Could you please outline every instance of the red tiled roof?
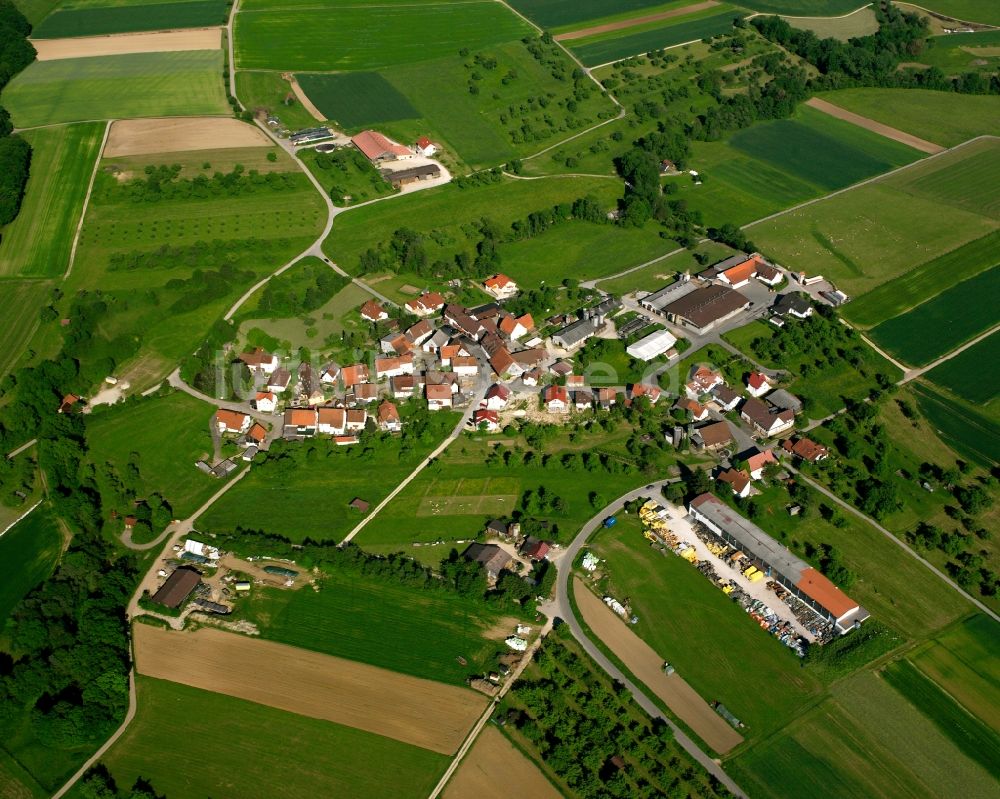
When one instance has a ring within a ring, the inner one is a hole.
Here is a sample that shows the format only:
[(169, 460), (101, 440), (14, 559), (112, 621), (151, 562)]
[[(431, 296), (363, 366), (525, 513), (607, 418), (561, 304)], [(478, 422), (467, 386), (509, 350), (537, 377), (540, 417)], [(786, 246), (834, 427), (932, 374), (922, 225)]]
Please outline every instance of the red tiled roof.
[(804, 571), (796, 587), (812, 598), (838, 619), (858, 607), (858, 603), (851, 599), (832, 583), (829, 579), (813, 568), (809, 568)]
[(411, 154), (409, 149), (393, 142), (377, 131), (367, 130), (352, 137), (351, 141), (369, 160), (375, 160), (389, 153), (396, 155)]
[(450, 385), (444, 384), (428, 384), (425, 388), (426, 396), (428, 400), (442, 400), (451, 399), (452, 393)]
[(228, 430), (240, 430), (246, 418), (246, 414), (224, 409), (218, 409), (216, 415), (217, 422), (224, 424)]
[(488, 288), (501, 289), (513, 282), (509, 277), (501, 273), (499, 273), (485, 280), (484, 285)]
[(567, 404), (569, 400), (568, 393), (565, 387), (556, 385), (551, 385), (546, 388), (544, 394), (544, 399), (545, 403), (549, 403), (553, 401), (561, 401)]

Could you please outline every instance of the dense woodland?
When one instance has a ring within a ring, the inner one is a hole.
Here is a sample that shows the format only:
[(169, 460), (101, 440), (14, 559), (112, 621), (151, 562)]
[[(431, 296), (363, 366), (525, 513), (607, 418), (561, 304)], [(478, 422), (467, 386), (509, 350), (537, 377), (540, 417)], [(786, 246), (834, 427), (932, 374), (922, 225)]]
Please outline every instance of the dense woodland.
[[(4, 108), (0, 107), (0, 181), (0, 225), (7, 224), (15, 219), (19, 211), (28, 177), (31, 154), (31, 148), (23, 138), (12, 134), (13, 128), (9, 114)], [(34, 60), (36, 53), (28, 38), (32, 27), (11, 0), (0, 0), (0, 91), (18, 73)]]

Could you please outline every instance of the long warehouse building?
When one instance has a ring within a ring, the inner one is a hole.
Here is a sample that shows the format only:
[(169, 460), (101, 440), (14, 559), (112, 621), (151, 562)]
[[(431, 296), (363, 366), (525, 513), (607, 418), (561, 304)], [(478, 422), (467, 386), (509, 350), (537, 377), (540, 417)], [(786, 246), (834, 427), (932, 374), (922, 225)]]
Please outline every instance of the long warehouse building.
[(839, 632), (845, 633), (871, 616), (867, 610), (845, 594), (821, 573), (793, 554), (758, 527), (738, 514), (713, 494), (704, 493), (692, 500), (689, 506), (690, 515), (728, 543), (742, 550), (757, 568), (786, 588), (822, 616), (833, 622)]

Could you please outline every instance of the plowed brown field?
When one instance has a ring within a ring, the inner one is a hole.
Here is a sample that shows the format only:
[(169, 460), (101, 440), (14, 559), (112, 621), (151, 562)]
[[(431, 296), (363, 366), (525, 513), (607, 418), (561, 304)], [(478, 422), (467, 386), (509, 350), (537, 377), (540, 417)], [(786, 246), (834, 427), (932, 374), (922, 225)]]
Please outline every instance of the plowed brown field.
[(659, 21), (696, 12), (710, 8), (720, 4), (715, 0), (705, 0), (688, 6), (663, 12), (626, 19), (565, 33), (559, 34), (553, 37), (557, 41), (565, 41), (582, 38), (601, 33), (626, 29), (647, 23)]
[(193, 632), (178, 632), (136, 623), (133, 633), (137, 671), (142, 674), (233, 696), (307, 716), (354, 727), (445, 754), (454, 754), (485, 706), (485, 698), (472, 691), (392, 672), (381, 668), (258, 639), (253, 639), (207, 627)]
[(181, 117), (175, 118), (152, 118), (114, 121), (102, 157), (117, 157), (146, 154), (268, 146), (273, 144), (262, 131), (250, 124), (228, 117)]
[(221, 28), (205, 28), (173, 31), (119, 34), (112, 35), (32, 40), (39, 61), (84, 57), (115, 55), (152, 52), (165, 52), (199, 50), (216, 50), (221, 48)]
[(663, 659), (651, 647), (636, 634), (578, 579), (574, 579), (574, 595), (583, 619), (590, 628), (636, 677), (660, 698), (673, 713), (684, 722), (707, 744), (720, 754), (724, 754), (742, 742), (742, 736), (714, 711), (700, 695), (676, 673), (668, 676), (662, 671)]
[(512, 797), (522, 797), (526, 799), (560, 799), (561, 795), (532, 762), (513, 746), (507, 738), (493, 726), (487, 725), (484, 729), (444, 790), (442, 799), (508, 799)]

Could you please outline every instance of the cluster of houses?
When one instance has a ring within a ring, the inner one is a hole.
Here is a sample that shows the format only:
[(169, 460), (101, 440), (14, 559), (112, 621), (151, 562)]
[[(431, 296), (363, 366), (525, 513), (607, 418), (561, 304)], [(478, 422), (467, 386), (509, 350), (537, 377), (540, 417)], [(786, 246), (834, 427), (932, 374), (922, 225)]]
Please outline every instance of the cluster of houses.
[[(534, 565), (548, 558), (553, 547), (553, 543), (531, 535), (522, 535), (520, 523), (494, 519), (487, 523), (484, 533), (488, 543), (473, 542), (465, 550), (462, 555), (467, 561), (479, 563), (485, 572), (488, 582), (493, 586), (503, 571), (510, 571), (516, 562), (523, 568), (530, 564)], [(498, 541), (501, 543), (489, 543), (491, 541)]]

